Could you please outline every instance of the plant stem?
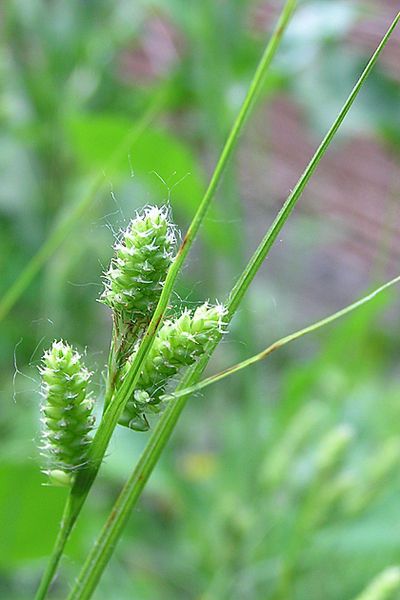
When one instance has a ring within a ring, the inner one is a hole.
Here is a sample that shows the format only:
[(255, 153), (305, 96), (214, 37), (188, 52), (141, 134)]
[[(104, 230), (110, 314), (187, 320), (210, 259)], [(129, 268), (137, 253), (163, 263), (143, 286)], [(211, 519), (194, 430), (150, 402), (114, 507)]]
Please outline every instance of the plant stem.
[[(128, 326), (121, 321), (114, 315), (110, 347), (107, 370), (107, 377), (103, 408), (103, 417), (114, 395), (119, 382), (118, 377), (121, 366), (126, 360), (128, 355), (133, 349), (134, 343), (138, 338), (140, 333), (143, 329), (142, 324), (134, 328)], [(129, 338), (129, 344), (126, 342)]]
[(204, 219), (231, 156), (237, 144), (244, 125), (263, 86), (268, 68), (281, 40), (282, 36), (296, 5), (296, 0), (287, 0), (275, 29), (259, 63), (242, 105), (226, 141), (204, 196), (182, 242), (175, 259), (168, 272), (161, 296), (151, 321), (123, 383), (110, 408), (109, 422), (116, 422), (123, 409), (124, 400), (132, 395), (140, 371), (140, 367), (149, 352), (156, 332), (162, 321), (174, 284), (191, 246)]
[[(208, 378), (196, 385), (184, 387), (187, 381), (196, 377), (197, 373), (190, 373), (182, 382), (179, 387), (184, 388), (169, 396), (170, 401), (164, 413), (158, 422), (144, 451), (134, 471), (124, 487), (114, 506), (112, 511), (87, 559), (68, 600), (82, 600), (90, 597), (110, 557), (132, 509), (139, 497), (159, 457), (169, 438), (189, 396), (193, 393), (265, 358), (274, 351), (293, 341), (305, 335), (313, 332), (345, 316), (365, 304), (390, 287), (400, 282), (400, 275), (375, 290), (366, 296), (335, 313), (309, 326), (280, 339), (258, 354), (214, 376)], [(206, 364), (201, 364), (197, 371), (202, 371)]]
[[(70, 214), (59, 226), (43, 245), (39, 251), (32, 259), (14, 284), (0, 301), (0, 321), (6, 316), (20, 296), (47, 260), (59, 246), (91, 204), (96, 194), (101, 188), (105, 180), (104, 172), (111, 172), (120, 159), (131, 147), (154, 118), (164, 101), (164, 95), (157, 95), (155, 100), (140, 120), (133, 126), (110, 159), (107, 165), (93, 181), (88, 192), (81, 200)], [(46, 596), (66, 544), (81, 507), (80, 502), (73, 501), (73, 496), (71, 493), (66, 502), (63, 517), (53, 550), (39, 587), (35, 600), (43, 600)], [(107, 372), (107, 396), (111, 396), (114, 391), (111, 381), (114, 375), (112, 369)]]
[[(96, 476), (105, 453), (110, 439), (127, 402), (133, 391), (140, 373), (141, 366), (151, 348), (157, 330), (160, 325), (176, 280), (184, 260), (205, 217), (210, 204), (226, 167), (239, 139), (240, 134), (246, 121), (263, 86), (267, 70), (278, 47), (285, 29), (295, 8), (296, 0), (287, 0), (283, 9), (279, 20), (257, 68), (241, 108), (226, 141), (205, 194), (184, 238), (174, 262), (168, 272), (160, 299), (152, 319), (139, 347), (131, 366), (121, 386), (115, 394), (113, 401), (108, 404), (90, 449), (88, 466), (79, 472), (71, 492), (74, 499), (74, 508), (73, 519), (76, 520)], [(55, 573), (61, 553), (56, 560), (51, 557), (52, 573)], [(40, 600), (45, 597), (47, 587), (36, 600)], [(0, 302), (0, 320), (2, 315)], [(64, 546), (68, 538), (68, 534), (64, 541)]]
[(67, 540), (72, 529), (74, 521), (71, 517), (71, 496), (69, 493), (64, 509), (64, 511), (58, 533), (51, 556), (41, 580), (40, 585), (35, 596), (35, 600), (39, 600), (44, 599), (54, 576), (54, 572), (61, 557)]
[(252, 280), (287, 219), (290, 214), (315, 170), (351, 107), (365, 81), (368, 77), (380, 54), (388, 41), (400, 18), (400, 11), (394, 19), (372, 56), (351, 92), (333, 124), (325, 136), (317, 150), (279, 212), (259, 247), (260, 252), (256, 252), (246, 267), (240, 278), (232, 291), (232, 296), (236, 297), (232, 305), (232, 309), (234, 313), (241, 300), (247, 288), (242, 286), (246, 280)]
[(166, 402), (176, 398), (187, 396), (199, 391), (210, 385), (219, 381), (264, 359), (272, 353), (285, 345), (317, 330), (347, 315), (351, 312), (372, 300), (378, 295), (400, 281), (400, 276), (398, 276), (379, 287), (369, 294), (333, 314), (318, 321), (306, 327), (284, 337), (276, 341), (262, 351), (214, 375), (207, 378), (192, 386), (162, 397), (161, 401)]
[(141, 371), (141, 367), (150, 350), (157, 331), (162, 321), (176, 279), (186, 256), (205, 217), (208, 209), (229, 159), (238, 141), (240, 133), (246, 120), (263, 85), (266, 73), (296, 4), (296, 0), (287, 0), (275, 30), (263, 54), (242, 106), (229, 134), (205, 194), (184, 238), (176, 257), (168, 272), (158, 304), (148, 328), (140, 344), (130, 367), (121, 386), (117, 390), (112, 401), (108, 406), (101, 422), (89, 451), (89, 466), (78, 473), (72, 493), (84, 501), (95, 478), (107, 448), (109, 441), (127, 402), (134, 390)]
[[(170, 437), (187, 400), (187, 394), (183, 397), (175, 397), (169, 404), (159, 420), (137, 465), (118, 498), (111, 513), (87, 559), (68, 599), (73, 600), (84, 600), (90, 598), (112, 553), (129, 515)], [(399, 12), (369, 62), (333, 124), (289, 197), (232, 291), (228, 303), (228, 321), (232, 318), (257, 271), (261, 265), (294, 206), (349, 110), (357, 95), (400, 18)], [(205, 367), (216, 344), (212, 344), (208, 351), (186, 375), (178, 387), (179, 391), (194, 384)], [(287, 2), (273, 37), (281, 36), (294, 8), (294, 2)], [(201, 205), (181, 247), (181, 253), (186, 253), (185, 248), (187, 241), (191, 242), (199, 226), (198, 217), (205, 212)], [(135, 365), (133, 364), (130, 372), (132, 385), (128, 382), (123, 394), (117, 394), (110, 408), (124, 401), (119, 396), (132, 393), (138, 374), (134, 373)], [(162, 318), (164, 309), (163, 293), (149, 329), (154, 334)], [(168, 287), (175, 278), (175, 263), (167, 276), (164, 292), (169, 296)], [(229, 154), (224, 147), (220, 161)], [(209, 186), (215, 191), (217, 183), (213, 184), (214, 175)], [(217, 166), (216, 172), (222, 175), (222, 169)], [(180, 267), (181, 260), (179, 253), (177, 258)], [(233, 138), (231, 133), (227, 143)], [(147, 342), (145, 337), (141, 347)], [(149, 349), (152, 341), (147, 343)], [(208, 198), (208, 190), (204, 198)], [(146, 351), (142, 351), (144, 359)]]
[(165, 396), (163, 400), (169, 402), (163, 415), (158, 422), (146, 448), (139, 461), (132, 475), (123, 488), (103, 529), (91, 551), (73, 590), (68, 600), (81, 600), (89, 598), (94, 589), (123, 530), (126, 521), (132, 509), (140, 495), (158, 459), (170, 436), (188, 397), (195, 392), (259, 361), (264, 359), (274, 351), (345, 316), (373, 299), (378, 295), (400, 281), (400, 275), (357, 301), (331, 315), (300, 330), (282, 338), (271, 345), (261, 352), (216, 375), (205, 379), (197, 384), (184, 388), (169, 396)]

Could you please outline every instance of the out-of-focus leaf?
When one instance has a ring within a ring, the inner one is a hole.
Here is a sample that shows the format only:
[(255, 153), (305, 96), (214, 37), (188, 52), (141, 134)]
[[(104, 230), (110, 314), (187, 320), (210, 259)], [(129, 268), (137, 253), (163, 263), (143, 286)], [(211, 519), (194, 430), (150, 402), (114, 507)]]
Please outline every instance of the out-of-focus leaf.
[[(197, 165), (190, 148), (166, 130), (148, 128), (133, 145), (129, 152), (120, 162), (118, 172), (124, 179), (131, 176), (140, 178), (150, 189), (156, 202), (170, 200), (173, 207), (181, 211), (189, 221), (200, 202), (206, 186), (205, 176)], [(76, 117), (69, 122), (69, 129), (72, 143), (80, 164), (91, 170), (101, 169), (124, 138), (131, 125), (127, 119), (110, 115), (85, 115)], [(227, 250), (233, 243), (223, 225), (224, 218), (216, 207), (210, 210), (204, 230), (209, 242), (218, 248)]]
[(31, 560), (40, 558), (48, 555), (52, 547), (61, 517), (67, 491), (61, 488), (43, 486), (44, 478), (37, 466), (29, 462), (21, 463), (8, 463), (0, 465), (0, 503), (1, 525), (0, 548), (0, 566), (7, 567), (20, 565)]

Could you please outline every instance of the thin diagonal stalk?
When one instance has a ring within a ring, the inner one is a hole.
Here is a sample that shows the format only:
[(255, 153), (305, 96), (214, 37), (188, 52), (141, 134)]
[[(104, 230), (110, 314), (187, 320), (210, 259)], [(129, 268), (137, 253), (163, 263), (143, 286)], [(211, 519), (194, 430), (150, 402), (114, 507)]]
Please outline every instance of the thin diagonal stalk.
[[(143, 116), (127, 134), (106, 165), (94, 179), (87, 193), (76, 206), (72, 213), (67, 217), (47, 240), (36, 255), (32, 259), (15, 283), (0, 301), (0, 321), (6, 316), (20, 296), (52, 254), (57, 249), (89, 207), (106, 180), (104, 173), (110, 174), (118, 162), (132, 146), (152, 121), (161, 108), (165, 100), (164, 93), (157, 95)], [(53, 549), (34, 600), (42, 600), (46, 595), (72, 529), (77, 517), (73, 495), (70, 493), (67, 498), (60, 527)]]
[(187, 255), (200, 227), (203, 222), (229, 160), (238, 142), (245, 123), (263, 86), (268, 68), (278, 47), (285, 29), (293, 13), (297, 0), (287, 0), (275, 29), (259, 63), (241, 108), (226, 141), (204, 196), (184, 238), (175, 259), (168, 272), (160, 299), (148, 329), (139, 347), (134, 360), (124, 380), (123, 384), (109, 407), (105, 428), (113, 430), (124, 407), (123, 405), (126, 398), (132, 395), (140, 371), (141, 365), (149, 351), (156, 332), (161, 323), (171, 295), (175, 282)]
[(360, 90), (375, 64), (381, 52), (388, 41), (400, 18), (400, 11), (394, 19), (352, 90), (346, 101), (333, 124), (325, 136), (317, 150), (291, 193), (288, 197), (261, 243), (258, 250), (254, 254), (232, 291), (230, 306), (230, 311), (235, 312), (243, 297), (248, 287), (248, 282), (251, 282), (270, 249), (309, 181), (316, 168), (350, 109)]
[(190, 395), (203, 389), (206, 387), (240, 371), (266, 358), (273, 352), (279, 349), (289, 343), (326, 326), (343, 317), (372, 300), (378, 295), (400, 281), (400, 276), (397, 277), (384, 284), (359, 300), (332, 314), (306, 327), (277, 340), (262, 351), (232, 366), (189, 387), (161, 397), (161, 401), (165, 402)]
[[(91, 596), (122, 532), (129, 514), (136, 503), (149, 477), (169, 439), (189, 396), (173, 398), (167, 406), (155, 427), (147, 445), (138, 462), (131, 476), (126, 483), (114, 506), (112, 511), (84, 565), (68, 600), (86, 600)], [(237, 283), (231, 292), (228, 303), (228, 321), (232, 318), (251, 282), (290, 213), (345, 117), (400, 18), (400, 12), (394, 20), (371, 58), (336, 119), (289, 197)], [(185, 376), (178, 387), (179, 391), (195, 384), (205, 367), (216, 344), (213, 344), (199, 361)]]
[(134, 391), (137, 380), (140, 375), (141, 367), (150, 349), (167, 307), (172, 290), (185, 258), (204, 219), (227, 164), (239, 139), (240, 134), (254, 104), (256, 98), (260, 92), (269, 66), (296, 5), (296, 0), (287, 0), (277, 25), (263, 54), (238, 115), (233, 125), (204, 196), (180, 247), (176, 257), (168, 272), (160, 299), (148, 328), (140, 344), (130, 368), (124, 379), (124, 381), (106, 410), (89, 451), (89, 466), (78, 474), (72, 493), (75, 497), (75, 510), (79, 510), (84, 501), (95, 478), (110, 439), (127, 401)]
[(296, 5), (296, 0), (288, 0), (283, 9), (281, 16), (269, 42), (263, 54), (240, 110), (225, 144), (210, 181), (209, 185), (180, 247), (176, 257), (168, 272), (160, 299), (148, 328), (140, 344), (130, 368), (124, 379), (123, 383), (108, 406), (96, 434), (89, 453), (90, 468), (82, 470), (78, 475), (74, 486), (73, 493), (76, 497), (76, 504), (83, 502), (97, 473), (112, 434), (122, 413), (127, 401), (134, 391), (137, 380), (140, 374), (142, 364), (151, 348), (154, 338), (163, 318), (175, 282), (187, 254), (204, 219), (227, 164), (239, 139), (240, 134), (264, 82), (267, 70), (278, 47), (285, 28), (288, 23)]
[[(135, 484), (132, 488), (128, 480), (114, 506), (111, 514), (89, 555), (68, 600), (80, 600), (89, 599), (107, 563), (99, 560), (105, 558), (104, 552), (107, 551), (110, 556), (123, 529), (133, 505), (141, 493), (141, 488), (137, 485), (138, 477), (136, 473), (140, 473), (140, 477), (147, 480), (156, 461), (151, 462), (147, 460), (144, 452), (135, 470), (133, 477)], [(296, 340), (306, 335), (314, 332), (344, 317), (372, 300), (392, 286), (400, 282), (400, 276), (397, 277), (384, 284), (369, 294), (333, 314), (276, 341), (261, 352), (213, 376), (207, 378), (194, 385), (187, 387), (167, 396), (163, 396), (163, 401), (172, 401), (186, 398), (210, 385), (238, 372), (268, 357), (271, 353)], [(175, 416), (171, 419), (172, 413), (167, 406), (165, 419), (160, 419), (159, 423), (149, 443), (149, 451), (155, 451), (157, 437), (161, 435), (168, 435), (172, 430)], [(185, 404), (180, 403), (181, 410)], [(89, 579), (90, 575), (94, 579)]]
[[(205, 217), (209, 206), (231, 156), (237, 144), (245, 123), (263, 86), (268, 68), (278, 47), (285, 29), (293, 13), (297, 0), (287, 0), (282, 11), (279, 21), (263, 54), (241, 108), (225, 144), (205, 194), (182, 243), (175, 260), (168, 273), (160, 299), (148, 329), (140, 345), (130, 369), (125, 378), (123, 384), (106, 410), (101, 421), (90, 449), (89, 461), (87, 467), (78, 474), (71, 492), (69, 503), (69, 513), (65, 521), (65, 527), (72, 529), (99, 469), (110, 439), (126, 404), (133, 391), (140, 373), (141, 366), (151, 348), (155, 334), (161, 322), (169, 300), (174, 284), (184, 260)], [(54, 560), (51, 556), (49, 565), (46, 570), (45, 575), (46, 580), (41, 586), (41, 593), (36, 596), (36, 600), (42, 600), (46, 595), (49, 586), (55, 573), (59, 560)], [(68, 535), (64, 541), (64, 546), (68, 538)]]
[(39, 588), (37, 591), (35, 598), (43, 598), (45, 597), (54, 572), (63, 553), (66, 542), (71, 532), (74, 523), (69, 516), (71, 511), (70, 506), (71, 496), (69, 495), (66, 502), (63, 515), (58, 533), (51, 556), (41, 580)]
[(95, 197), (107, 180), (104, 174), (110, 175), (118, 162), (136, 141), (158, 113), (164, 100), (163, 95), (158, 95), (137, 123), (130, 130), (105, 166), (95, 177), (90, 185), (89, 189), (66, 218), (62, 220), (28, 263), (15, 281), (0, 300), (0, 322), (4, 319), (41, 269), (70, 233), (93, 202)]

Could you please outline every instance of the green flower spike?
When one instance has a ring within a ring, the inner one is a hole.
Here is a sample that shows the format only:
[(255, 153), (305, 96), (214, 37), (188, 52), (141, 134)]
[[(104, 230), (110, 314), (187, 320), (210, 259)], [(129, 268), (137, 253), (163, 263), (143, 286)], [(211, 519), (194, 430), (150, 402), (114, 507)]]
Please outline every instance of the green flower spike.
[(48, 458), (48, 467), (45, 472), (48, 473), (50, 482), (55, 485), (71, 485), (74, 472), (86, 463), (88, 447), (91, 441), (89, 435), (94, 423), (92, 412), (93, 403), (87, 393), (87, 387), (91, 374), (80, 362), (80, 355), (67, 344), (62, 341), (54, 341), (51, 348), (44, 353), (41, 367), (43, 404), (41, 409), (43, 426), (43, 454)]
[(115, 246), (115, 256), (105, 277), (105, 289), (99, 301), (107, 305), (126, 323), (131, 323), (135, 321), (147, 321), (151, 318), (159, 299), (169, 266), (173, 260), (175, 242), (174, 227), (169, 218), (169, 210), (165, 207), (151, 206), (138, 213)]
[[(194, 312), (186, 309), (177, 319), (166, 321), (159, 331), (147, 358), (136, 389), (133, 396), (126, 406), (119, 423), (136, 430), (147, 430), (149, 426), (146, 414), (159, 412), (161, 407), (161, 397), (164, 393), (168, 381), (177, 374), (179, 370), (192, 364), (204, 353), (206, 346), (209, 341), (218, 339), (224, 332), (224, 317), (227, 311), (223, 305), (210, 306), (207, 302), (197, 308)], [(131, 361), (127, 361), (125, 371), (129, 368)]]

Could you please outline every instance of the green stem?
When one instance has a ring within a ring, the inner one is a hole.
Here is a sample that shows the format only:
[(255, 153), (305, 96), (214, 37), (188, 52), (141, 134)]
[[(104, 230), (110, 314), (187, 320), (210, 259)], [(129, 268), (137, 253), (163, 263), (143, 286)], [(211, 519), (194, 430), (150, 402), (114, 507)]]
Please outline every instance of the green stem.
[(114, 389), (117, 376), (117, 370), (116, 349), (115, 351), (116, 343), (115, 326), (113, 323), (112, 334), (112, 338), (110, 346), (107, 369), (107, 375), (105, 392), (104, 396), (103, 413), (104, 414), (111, 400), (114, 393)]
[[(278, 47), (284, 31), (295, 8), (296, 0), (287, 0), (277, 25), (263, 54), (241, 108), (225, 144), (204, 196), (182, 243), (175, 260), (168, 272), (161, 296), (152, 319), (122, 385), (115, 394), (113, 401), (108, 404), (90, 449), (88, 466), (78, 474), (72, 490), (75, 510), (73, 517), (76, 520), (96, 476), (105, 453), (110, 439), (126, 404), (134, 389), (141, 370), (141, 366), (151, 348), (157, 330), (160, 325), (176, 280), (184, 260), (205, 217), (208, 209), (225, 169), (236, 146), (245, 123), (263, 86), (267, 70)], [(58, 563), (51, 558), (54, 574)], [(2, 315), (0, 303), (0, 320)]]
[[(91, 551), (73, 590), (68, 600), (78, 600), (89, 598), (97, 583), (112, 553), (116, 543), (123, 530), (126, 521), (132, 509), (139, 497), (159, 457), (169, 438), (189, 396), (195, 392), (257, 362), (266, 358), (269, 354), (285, 345), (319, 329), (345, 316), (373, 299), (379, 294), (400, 281), (400, 275), (359, 300), (329, 316), (313, 324), (280, 339), (258, 354), (214, 376), (210, 377), (195, 385), (181, 389), (163, 400), (170, 400), (164, 413), (158, 422), (148, 443), (132, 475), (125, 485), (113, 508), (113, 510), (104, 526), (100, 535)], [(188, 378), (185, 379), (179, 387), (184, 386)]]
[(260, 352), (214, 375), (207, 378), (192, 386), (162, 397), (161, 401), (166, 402), (174, 398), (179, 398), (190, 395), (201, 390), (208, 386), (221, 380), (264, 359), (273, 352), (285, 345), (315, 331), (341, 318), (375, 298), (379, 294), (400, 281), (400, 276), (397, 277), (384, 284), (369, 294), (333, 314), (314, 323), (304, 328), (286, 336), (278, 340)]
[[(104, 415), (115, 393), (118, 383), (118, 375), (122, 365), (126, 362), (127, 357), (132, 351), (135, 342), (138, 338), (143, 327), (139, 325), (134, 328), (130, 327), (122, 322), (119, 322), (118, 318), (114, 315), (109, 355), (108, 362), (106, 388), (104, 397), (103, 414)], [(126, 342), (129, 338), (129, 344)]]
[(109, 441), (128, 400), (132, 395), (141, 370), (141, 366), (151, 348), (154, 338), (163, 318), (176, 279), (188, 252), (203, 221), (229, 159), (238, 141), (240, 133), (264, 82), (267, 70), (295, 6), (297, 0), (288, 0), (284, 8), (276, 28), (263, 54), (242, 106), (230, 132), (204, 196), (182, 243), (175, 259), (168, 272), (160, 299), (148, 328), (141, 342), (130, 367), (121, 386), (116, 392), (112, 401), (108, 406), (97, 431), (89, 452), (89, 467), (79, 472), (72, 493), (84, 501), (95, 478), (107, 448)]
[(109, 408), (109, 429), (113, 430), (124, 407), (124, 401), (133, 394), (142, 363), (145, 359), (151, 347), (156, 332), (161, 323), (178, 274), (200, 227), (204, 220), (213, 197), (216, 191), (229, 160), (237, 144), (244, 125), (263, 86), (268, 68), (277, 49), (285, 29), (295, 8), (296, 0), (287, 0), (277, 25), (263, 54), (240, 110), (226, 141), (204, 196), (184, 238), (175, 259), (168, 272), (160, 299), (149, 326), (121, 387)]
[(123, 489), (114, 506), (112, 511), (81, 572), (68, 599), (70, 600), (90, 598), (105, 567), (118, 539), (121, 534), (132, 507), (139, 497), (150, 475), (158, 460), (160, 453), (170, 437), (179, 416), (184, 407), (185, 402), (182, 398), (169, 404), (154, 429), (144, 452), (141, 457), (133, 474)]
[(73, 527), (74, 523), (71, 513), (71, 496), (70, 493), (65, 505), (62, 519), (58, 533), (51, 556), (41, 580), (40, 585), (35, 596), (35, 600), (41, 600), (45, 597), (53, 579), (55, 570), (62, 555), (67, 540)]
[(186, 399), (194, 393), (259, 361), (264, 359), (274, 351), (345, 316), (373, 299), (379, 294), (400, 281), (400, 275), (375, 290), (366, 296), (333, 314), (300, 330), (282, 338), (271, 345), (261, 352), (216, 375), (207, 378), (195, 385), (184, 388), (169, 396), (165, 396), (163, 400), (169, 402), (165, 411), (155, 428), (147, 446), (138, 463), (132, 475), (125, 485), (114, 506), (112, 511), (87, 559), (68, 600), (82, 600), (90, 597), (124, 528), (126, 520), (139, 497), (154, 467), (174, 428), (176, 422), (184, 407)]
[(232, 291), (232, 297), (235, 296), (235, 300), (232, 304), (232, 311), (235, 312), (248, 286), (243, 286), (246, 281), (252, 281), (255, 275), (285, 223), (320, 161), (350, 109), (360, 90), (375, 64), (381, 52), (388, 41), (400, 18), (400, 11), (394, 19), (351, 92), (333, 124), (325, 136), (317, 150), (291, 193), (288, 197), (261, 243), (258, 250), (253, 256)]
[[(170, 437), (186, 402), (187, 396), (172, 399), (158, 422), (141, 457), (137, 466), (125, 485), (110, 515), (85, 563), (68, 600), (81, 600), (90, 598), (112, 553), (129, 515)], [(334, 123), (268, 232), (232, 291), (228, 304), (228, 321), (232, 318), (251, 282), (316, 167), (324, 154), (386, 43), (400, 18), (399, 12), (366, 67)], [(125, 383), (111, 404), (109, 410), (113, 408), (119, 415), (123, 408), (124, 398), (132, 393), (140, 368), (134, 361)], [(153, 336), (160, 322), (177, 272), (175, 263), (169, 273), (164, 291), (149, 328)], [(216, 344), (214, 344), (192, 369), (186, 375), (178, 387), (179, 391), (194, 384), (205, 367)], [(185, 246), (192, 241), (193, 237), (199, 226), (199, 215), (204, 215), (203, 202), (185, 238), (177, 259), (179, 267), (182, 261), (182, 253), (186, 254)], [(294, 9), (294, 2), (287, 2), (273, 37), (280, 37)], [(140, 361), (145, 358), (151, 344), (145, 337), (138, 352), (142, 354)], [(230, 154), (224, 149), (220, 161)], [(210, 184), (215, 192), (214, 176)], [(223, 169), (216, 167), (221, 176)], [(204, 201), (209, 197), (207, 190)], [(233, 138), (229, 135), (228, 142)]]
[[(88, 192), (76, 206), (72, 213), (67, 217), (47, 240), (0, 302), (0, 321), (4, 318), (37, 273), (73, 228), (76, 223), (88, 208), (105, 181), (104, 171), (110, 173), (120, 159), (138, 138), (150, 123), (159, 110), (164, 100), (164, 96), (158, 95), (141, 119), (126, 136), (111, 158), (106, 168), (94, 179)], [(64, 514), (56, 541), (41, 581), (35, 600), (43, 600), (46, 596), (60, 560), (65, 546), (81, 508), (83, 502), (78, 501), (71, 492), (66, 504)], [(113, 377), (113, 368), (107, 372), (107, 390), (106, 395), (112, 395), (113, 391), (111, 381)]]

